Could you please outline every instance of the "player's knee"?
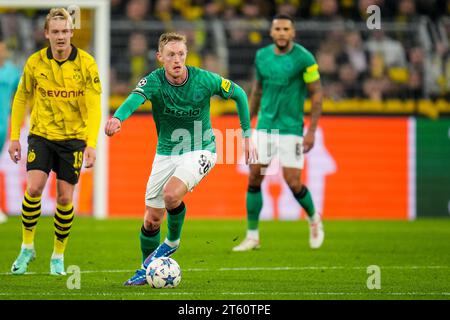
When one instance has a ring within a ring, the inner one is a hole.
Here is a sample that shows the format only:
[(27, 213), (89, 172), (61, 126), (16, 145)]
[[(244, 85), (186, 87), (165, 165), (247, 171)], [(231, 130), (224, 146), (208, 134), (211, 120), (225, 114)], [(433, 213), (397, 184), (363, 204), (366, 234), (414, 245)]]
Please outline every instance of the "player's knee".
[(297, 179), (287, 179), (286, 182), (291, 190), (294, 194), (298, 194), (301, 191), (302, 187), (302, 183)]
[(158, 230), (158, 227), (159, 229), (162, 222), (162, 219), (155, 217), (144, 218), (144, 229), (150, 232)]
[(259, 174), (254, 172), (250, 172), (249, 177), (249, 186), (256, 187), (260, 187), (262, 183), (263, 180), (263, 176)]
[(67, 195), (58, 195), (57, 198), (57, 203), (61, 205), (68, 205), (72, 203), (72, 197), (71, 197)]
[(163, 197), (166, 208), (170, 209), (174, 208), (178, 206), (181, 199), (179, 199), (179, 195), (173, 190), (169, 189), (165, 189), (163, 195)]
[(29, 186), (27, 189), (27, 192), (29, 196), (34, 198), (35, 197), (40, 197), (42, 195), (43, 189), (38, 187), (33, 186)]

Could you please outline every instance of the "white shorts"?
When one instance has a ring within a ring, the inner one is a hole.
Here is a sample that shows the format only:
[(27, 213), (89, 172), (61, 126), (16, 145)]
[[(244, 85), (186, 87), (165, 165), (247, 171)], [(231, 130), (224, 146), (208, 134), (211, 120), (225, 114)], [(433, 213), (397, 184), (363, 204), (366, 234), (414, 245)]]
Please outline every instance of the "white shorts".
[(192, 191), (195, 186), (204, 178), (215, 164), (216, 163), (217, 155), (205, 150), (198, 150), (179, 155), (160, 155), (156, 154), (152, 166), (152, 170), (147, 185), (145, 199), (146, 206), (149, 206), (155, 208), (165, 208), (163, 196), (163, 189), (168, 180), (173, 176), (177, 177), (184, 182), (188, 190)]
[(256, 145), (258, 153), (258, 163), (264, 165), (269, 165), (274, 157), (278, 157), (280, 163), (282, 167), (303, 169), (304, 165), (303, 142), (303, 137), (295, 135), (275, 134), (265, 130), (253, 130), (252, 135), (252, 142)]

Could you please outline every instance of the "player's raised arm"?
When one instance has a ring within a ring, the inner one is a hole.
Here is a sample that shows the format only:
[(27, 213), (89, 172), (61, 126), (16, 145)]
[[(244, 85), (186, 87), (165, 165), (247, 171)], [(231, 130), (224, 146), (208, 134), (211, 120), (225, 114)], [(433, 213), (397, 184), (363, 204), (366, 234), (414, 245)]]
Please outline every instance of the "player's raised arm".
[(244, 150), (245, 160), (246, 164), (248, 164), (257, 161), (257, 152), (250, 139), (251, 134), (251, 130), (249, 108), (247, 95), (243, 89), (238, 85), (231, 81), (215, 75), (214, 77), (216, 82), (217, 87), (215, 93), (222, 97), (226, 99), (233, 99), (236, 103), (238, 114), (240, 121), (240, 125), (243, 131), (244, 143)]
[(113, 136), (116, 132), (117, 134), (121, 129), (121, 123), (127, 119), (142, 103), (144, 103), (146, 98), (141, 94), (139, 94), (133, 91), (115, 112), (112, 118), (108, 120), (105, 126), (105, 134), (109, 136)]

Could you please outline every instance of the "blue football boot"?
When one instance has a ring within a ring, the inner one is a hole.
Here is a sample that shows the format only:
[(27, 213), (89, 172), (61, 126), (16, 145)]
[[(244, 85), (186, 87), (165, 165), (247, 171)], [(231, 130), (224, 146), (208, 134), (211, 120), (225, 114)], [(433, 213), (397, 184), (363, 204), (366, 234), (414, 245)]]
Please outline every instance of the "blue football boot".
[(163, 242), (146, 258), (142, 266), (146, 269), (151, 262), (158, 258), (171, 256), (178, 248), (180, 246), (172, 247), (167, 244), (168, 243)]
[(53, 275), (66, 275), (66, 274), (64, 266), (64, 260), (61, 258), (54, 258), (56, 259), (51, 259), (50, 264), (50, 274)]
[(16, 275), (20, 275), (25, 273), (27, 270), (28, 264), (35, 259), (36, 253), (34, 249), (30, 249), (22, 248), (19, 255), (12, 265), (11, 270), (12, 274)]
[(178, 248), (178, 246), (174, 248), (163, 242), (147, 257), (143, 264), (141, 269), (136, 270), (135, 274), (123, 284), (126, 286), (136, 286), (143, 285), (147, 284), (146, 275), (146, 270), (149, 264), (154, 260), (161, 257), (168, 257), (174, 253)]
[(124, 283), (124, 286), (134, 286), (145, 285), (147, 284), (146, 275), (146, 269), (138, 269), (133, 276)]

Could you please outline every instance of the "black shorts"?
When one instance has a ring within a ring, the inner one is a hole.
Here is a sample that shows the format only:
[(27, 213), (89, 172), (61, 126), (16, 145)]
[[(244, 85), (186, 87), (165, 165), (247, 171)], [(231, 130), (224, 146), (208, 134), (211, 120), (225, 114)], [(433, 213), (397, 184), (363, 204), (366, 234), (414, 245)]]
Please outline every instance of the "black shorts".
[(28, 135), (27, 171), (32, 170), (40, 170), (49, 174), (51, 170), (55, 172), (58, 180), (63, 180), (73, 185), (77, 184), (83, 161), (83, 156), (86, 145), (85, 141), (76, 139), (57, 141), (52, 141), (36, 135)]

